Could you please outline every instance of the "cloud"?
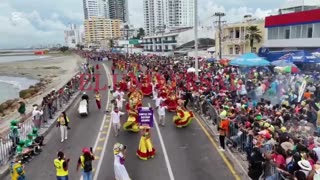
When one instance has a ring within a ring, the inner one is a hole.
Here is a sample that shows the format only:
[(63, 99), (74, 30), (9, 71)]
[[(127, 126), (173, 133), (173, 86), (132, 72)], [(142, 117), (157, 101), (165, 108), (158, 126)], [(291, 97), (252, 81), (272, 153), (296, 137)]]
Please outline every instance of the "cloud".
[[(8, 1), (10, 0), (1, 0), (0, 5), (0, 24), (4, 24), (7, 26), (0, 26), (0, 48), (17, 48), (51, 44), (64, 44), (64, 30), (66, 30), (69, 23), (74, 23), (80, 25), (83, 23), (82, 8), (78, 6), (78, 11), (72, 11), (73, 5), (68, 11), (66, 7), (62, 5), (65, 3), (55, 4), (53, 0), (43, 2), (38, 0), (31, 0), (26, 3), (22, 0), (20, 5), (15, 2), (16, 0)], [(22, 4), (26, 6), (21, 6)]]
[[(82, 0), (23, 0), (0, 0), (0, 24), (3, 24), (0, 27), (0, 48), (10, 48), (25, 47), (34, 45), (54, 43), (59, 43), (63, 44), (64, 38), (64, 31), (69, 23), (81, 25), (83, 24), (83, 7)], [(225, 12), (227, 16), (223, 18), (228, 22), (240, 21), (245, 14), (251, 14), (256, 17), (263, 18), (281, 5), (286, 0), (270, 0), (266, 1), (248, 0), (198, 0), (199, 4), (199, 22), (211, 26), (216, 19), (212, 15), (216, 12), (220, 11)], [(143, 0), (128, 0), (129, 6), (129, 14), (130, 24), (132, 24), (136, 27), (143, 27), (144, 22), (143, 13)]]

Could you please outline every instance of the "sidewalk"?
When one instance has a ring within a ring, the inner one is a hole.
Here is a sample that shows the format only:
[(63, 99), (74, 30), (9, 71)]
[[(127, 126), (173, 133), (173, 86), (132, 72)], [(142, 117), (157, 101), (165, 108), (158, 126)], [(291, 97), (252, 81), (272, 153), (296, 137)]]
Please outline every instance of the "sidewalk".
[[(226, 157), (233, 165), (235, 169), (239, 174), (240, 176), (245, 178), (246, 179), (250, 179), (247, 174), (248, 170), (248, 163), (244, 154), (232, 152), (226, 144), (226, 149), (225, 153)], [(219, 142), (219, 134), (217, 129), (217, 125), (213, 125), (213, 121), (205, 117), (195, 110), (194, 110), (196, 117), (202, 121), (206, 126), (206, 127), (214, 138), (217, 144), (221, 144)]]

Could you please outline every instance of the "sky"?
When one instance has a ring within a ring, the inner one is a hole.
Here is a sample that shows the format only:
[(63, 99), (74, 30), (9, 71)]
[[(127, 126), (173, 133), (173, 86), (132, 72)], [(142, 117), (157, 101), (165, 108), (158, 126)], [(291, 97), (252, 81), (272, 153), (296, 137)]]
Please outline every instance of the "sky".
[[(15, 48), (23, 48), (33, 46), (59, 43), (64, 45), (64, 30), (66, 30), (69, 23), (77, 24), (83, 27), (83, 9), (82, 0), (0, 0), (0, 49)], [(198, 8), (200, 24), (211, 25), (216, 20), (212, 15), (217, 11), (226, 13), (225, 21), (230, 22), (240, 21), (245, 14), (250, 14), (258, 18), (262, 18), (274, 12), (288, 0), (198, 0)], [(143, 0), (129, 0), (129, 14), (130, 24), (132, 24), (136, 27), (143, 27)]]

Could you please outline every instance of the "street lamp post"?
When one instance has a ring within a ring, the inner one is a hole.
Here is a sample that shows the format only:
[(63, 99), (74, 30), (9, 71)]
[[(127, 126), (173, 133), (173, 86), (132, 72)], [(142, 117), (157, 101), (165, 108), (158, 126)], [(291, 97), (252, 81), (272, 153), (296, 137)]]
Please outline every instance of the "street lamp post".
[(199, 71), (198, 62), (199, 64), (198, 59), (198, 12), (197, 14), (198, 8), (198, 0), (194, 0), (194, 28), (194, 33), (195, 39), (194, 41), (195, 45), (194, 43), (195, 49), (195, 70), (197, 81), (198, 79)]
[(222, 42), (221, 44), (222, 34), (221, 23), (222, 23), (221, 19), (224, 15), (225, 17), (225, 13), (219, 12), (217, 12), (213, 15), (218, 17), (218, 22), (217, 20), (219, 31), (219, 59), (222, 59), (222, 44), (221, 46)]

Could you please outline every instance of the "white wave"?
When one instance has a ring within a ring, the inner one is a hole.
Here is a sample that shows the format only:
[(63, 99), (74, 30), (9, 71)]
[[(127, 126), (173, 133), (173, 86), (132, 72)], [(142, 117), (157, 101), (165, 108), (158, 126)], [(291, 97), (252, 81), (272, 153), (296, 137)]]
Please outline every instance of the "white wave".
[(20, 90), (27, 89), (29, 86), (34, 84), (38, 82), (39, 81), (31, 79), (18, 77), (1, 76), (0, 76), (0, 83), (4, 83), (10, 85), (14, 88)]

